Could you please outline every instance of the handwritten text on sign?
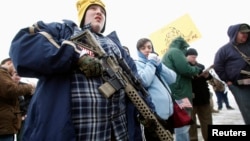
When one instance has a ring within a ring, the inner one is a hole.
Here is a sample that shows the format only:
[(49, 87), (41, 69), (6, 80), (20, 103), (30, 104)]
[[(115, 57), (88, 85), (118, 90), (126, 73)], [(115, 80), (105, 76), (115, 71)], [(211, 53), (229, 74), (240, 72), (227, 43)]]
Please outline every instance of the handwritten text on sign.
[(196, 40), (197, 38), (198, 40), (201, 36), (200, 32), (198, 30), (195, 25), (192, 21), (188, 14), (185, 15), (171, 23), (165, 26), (159, 30), (155, 32), (150, 35), (150, 38), (152, 41), (153, 42), (155, 51), (161, 56), (165, 53), (173, 39), (180, 36), (182, 37), (189, 43)]

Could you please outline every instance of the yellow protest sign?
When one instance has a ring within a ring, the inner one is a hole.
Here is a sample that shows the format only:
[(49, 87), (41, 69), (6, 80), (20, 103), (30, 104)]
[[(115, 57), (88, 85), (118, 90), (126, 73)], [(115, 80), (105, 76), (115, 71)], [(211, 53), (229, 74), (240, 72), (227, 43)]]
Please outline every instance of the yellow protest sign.
[(150, 39), (151, 39), (154, 46), (155, 51), (160, 55), (158, 56), (162, 56), (167, 50), (171, 41), (177, 37), (181, 36), (182, 37), (189, 43), (196, 40), (200, 38), (201, 36), (200, 32), (198, 30), (192, 20), (188, 14), (185, 14), (185, 15), (181, 17), (169, 24), (158, 30), (150, 35)]

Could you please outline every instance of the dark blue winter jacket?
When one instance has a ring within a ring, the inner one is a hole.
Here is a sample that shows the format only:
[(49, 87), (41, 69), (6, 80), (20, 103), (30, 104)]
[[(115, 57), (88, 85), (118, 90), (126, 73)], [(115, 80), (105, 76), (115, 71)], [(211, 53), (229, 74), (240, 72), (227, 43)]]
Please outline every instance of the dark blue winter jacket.
[[(73, 47), (67, 44), (62, 44), (63, 40), (68, 40), (73, 34), (77, 26), (74, 22), (65, 20), (63, 23), (59, 23), (55, 22), (47, 24), (41, 21), (37, 22), (34, 26), (37, 24), (40, 28), (23, 28), (18, 32), (12, 41), (9, 54), (19, 75), (25, 77), (33, 77), (39, 79), (37, 86), (29, 107), (27, 117), (24, 128), (23, 141), (76, 141), (73, 123), (71, 120), (71, 106), (70, 83), (70, 72), (79, 56)], [(134, 104), (129, 103), (127, 112), (129, 119), (128, 124), (129, 136), (131, 141), (141, 140), (141, 134), (140, 125), (136, 119), (137, 111), (133, 105)], [(115, 32), (113, 32), (107, 36), (118, 45), (121, 51), (123, 57), (131, 68), (132, 72), (137, 72), (133, 59), (125, 53)], [(40, 33), (36, 33), (38, 29), (50, 33), (56, 43), (61, 48), (58, 48)], [(134, 119), (130, 117), (135, 117)]]
[(236, 84), (237, 80), (241, 79), (242, 77), (242, 75), (240, 73), (241, 70), (250, 70), (249, 66), (244, 60), (241, 56), (239, 52), (233, 47), (236, 46), (242, 51), (240, 52), (242, 52), (249, 56), (250, 56), (250, 41), (248, 36), (246, 43), (236, 45), (236, 38), (241, 24), (235, 24), (237, 25), (233, 25), (229, 26), (228, 31), (227, 33), (230, 41), (223, 46), (219, 48), (215, 55), (214, 62), (214, 69), (216, 73), (217, 73), (221, 80), (226, 81), (224, 82), (230, 81)]

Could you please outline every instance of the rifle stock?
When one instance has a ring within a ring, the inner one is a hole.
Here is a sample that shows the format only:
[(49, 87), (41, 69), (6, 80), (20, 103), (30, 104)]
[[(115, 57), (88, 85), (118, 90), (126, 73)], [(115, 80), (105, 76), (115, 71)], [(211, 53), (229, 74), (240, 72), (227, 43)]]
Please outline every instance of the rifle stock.
[(156, 129), (155, 131), (161, 141), (172, 141), (173, 137), (170, 131), (166, 130), (159, 121), (159, 119), (152, 111), (148, 106), (144, 100), (139, 94), (138, 91), (140, 91), (143, 95), (147, 96), (148, 94), (146, 90), (143, 87), (140, 82), (132, 73), (129, 67), (123, 59), (117, 60), (111, 56), (108, 56), (103, 49), (98, 43), (89, 30), (85, 30), (85, 31), (78, 35), (71, 38), (71, 41), (75, 43), (76, 45), (89, 50), (93, 51), (96, 56), (100, 59), (101, 64), (103, 68), (103, 78), (105, 82), (104, 84), (99, 87), (99, 91), (106, 97), (108, 98), (118, 90), (120, 89), (124, 89), (126, 93), (126, 94), (135, 106), (142, 116), (146, 119), (151, 119), (155, 121), (156, 125)]

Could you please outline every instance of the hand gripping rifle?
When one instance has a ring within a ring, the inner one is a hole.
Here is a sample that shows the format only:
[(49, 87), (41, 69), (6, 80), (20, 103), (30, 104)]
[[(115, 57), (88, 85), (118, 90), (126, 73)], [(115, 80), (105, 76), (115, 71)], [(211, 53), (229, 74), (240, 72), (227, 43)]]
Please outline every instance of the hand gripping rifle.
[(154, 114), (139, 94), (138, 91), (139, 91), (144, 95), (148, 95), (147, 91), (144, 89), (141, 83), (132, 73), (129, 67), (126, 62), (122, 59), (117, 60), (113, 57), (112, 56), (108, 56), (103, 49), (98, 43), (95, 38), (89, 30), (85, 30), (85, 31), (71, 38), (71, 41), (75, 43), (78, 47), (83, 48), (90, 50), (94, 53), (95, 57), (98, 57), (103, 68), (103, 72), (102, 76), (105, 82), (105, 83), (101, 85), (98, 89), (104, 96), (108, 98), (117, 91), (124, 88), (127, 95), (132, 102), (136, 107), (144, 119), (150, 119), (155, 121), (156, 125), (156, 129), (155, 131), (161, 141), (172, 141), (173, 139), (172, 134), (167, 130), (163, 127), (157, 114)]

